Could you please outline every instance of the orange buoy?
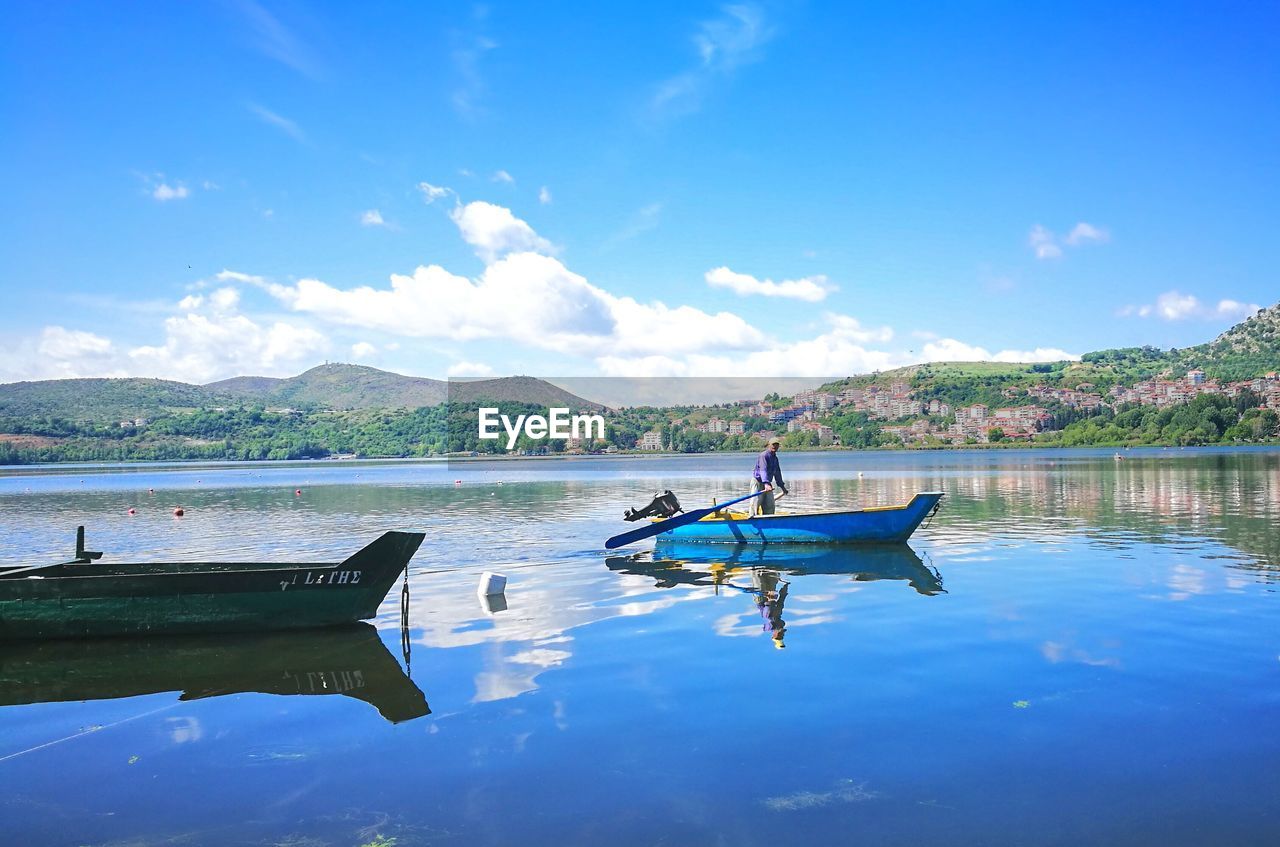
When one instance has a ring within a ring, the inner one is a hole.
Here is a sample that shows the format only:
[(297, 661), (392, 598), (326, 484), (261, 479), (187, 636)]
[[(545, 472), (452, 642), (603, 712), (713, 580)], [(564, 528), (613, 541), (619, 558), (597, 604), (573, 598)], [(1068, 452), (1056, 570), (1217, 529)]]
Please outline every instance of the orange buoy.
[(181, 507), (176, 507), (173, 511), (174, 516), (182, 516), (185, 514), (185, 510)]

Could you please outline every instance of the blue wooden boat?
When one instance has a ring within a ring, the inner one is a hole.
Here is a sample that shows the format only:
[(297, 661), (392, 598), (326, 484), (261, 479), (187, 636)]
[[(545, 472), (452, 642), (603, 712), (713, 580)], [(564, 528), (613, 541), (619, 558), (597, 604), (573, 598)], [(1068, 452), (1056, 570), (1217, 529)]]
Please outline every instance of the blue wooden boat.
[(875, 507), (850, 510), (795, 513), (778, 512), (772, 515), (755, 515), (726, 511), (717, 512), (694, 522), (672, 528), (657, 537), (685, 542), (716, 543), (774, 543), (877, 544), (906, 542), (919, 525), (939, 507), (943, 492), (920, 492), (904, 505)]

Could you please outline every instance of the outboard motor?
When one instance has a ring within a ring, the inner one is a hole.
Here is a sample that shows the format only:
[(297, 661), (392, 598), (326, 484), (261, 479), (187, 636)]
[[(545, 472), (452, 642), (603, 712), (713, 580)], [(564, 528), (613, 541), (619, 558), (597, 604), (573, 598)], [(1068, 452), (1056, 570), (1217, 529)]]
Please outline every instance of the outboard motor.
[(650, 503), (643, 507), (629, 509), (624, 512), (624, 520), (632, 522), (649, 517), (655, 517), (668, 518), (683, 510), (679, 503), (677, 498), (669, 489), (660, 494), (655, 496)]

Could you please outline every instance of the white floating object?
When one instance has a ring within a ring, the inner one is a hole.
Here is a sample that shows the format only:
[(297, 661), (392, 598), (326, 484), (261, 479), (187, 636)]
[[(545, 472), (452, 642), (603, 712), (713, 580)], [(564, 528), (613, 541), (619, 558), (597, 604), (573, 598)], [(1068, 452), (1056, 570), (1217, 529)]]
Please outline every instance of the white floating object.
[(491, 616), (507, 610), (508, 606), (505, 594), (481, 595), (480, 600), (483, 611)]
[(481, 578), (477, 593), (482, 596), (500, 595), (505, 592), (507, 581), (507, 576), (491, 572), (484, 572)]

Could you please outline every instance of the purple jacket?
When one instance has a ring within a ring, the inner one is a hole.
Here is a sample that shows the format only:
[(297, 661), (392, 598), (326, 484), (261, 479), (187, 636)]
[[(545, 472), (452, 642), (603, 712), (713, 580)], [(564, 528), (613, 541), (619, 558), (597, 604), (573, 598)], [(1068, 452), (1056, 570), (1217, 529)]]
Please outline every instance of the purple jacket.
[(784, 486), (779, 460), (774, 452), (767, 448), (759, 456), (753, 474), (753, 478), (763, 483), (772, 483), (778, 487)]

